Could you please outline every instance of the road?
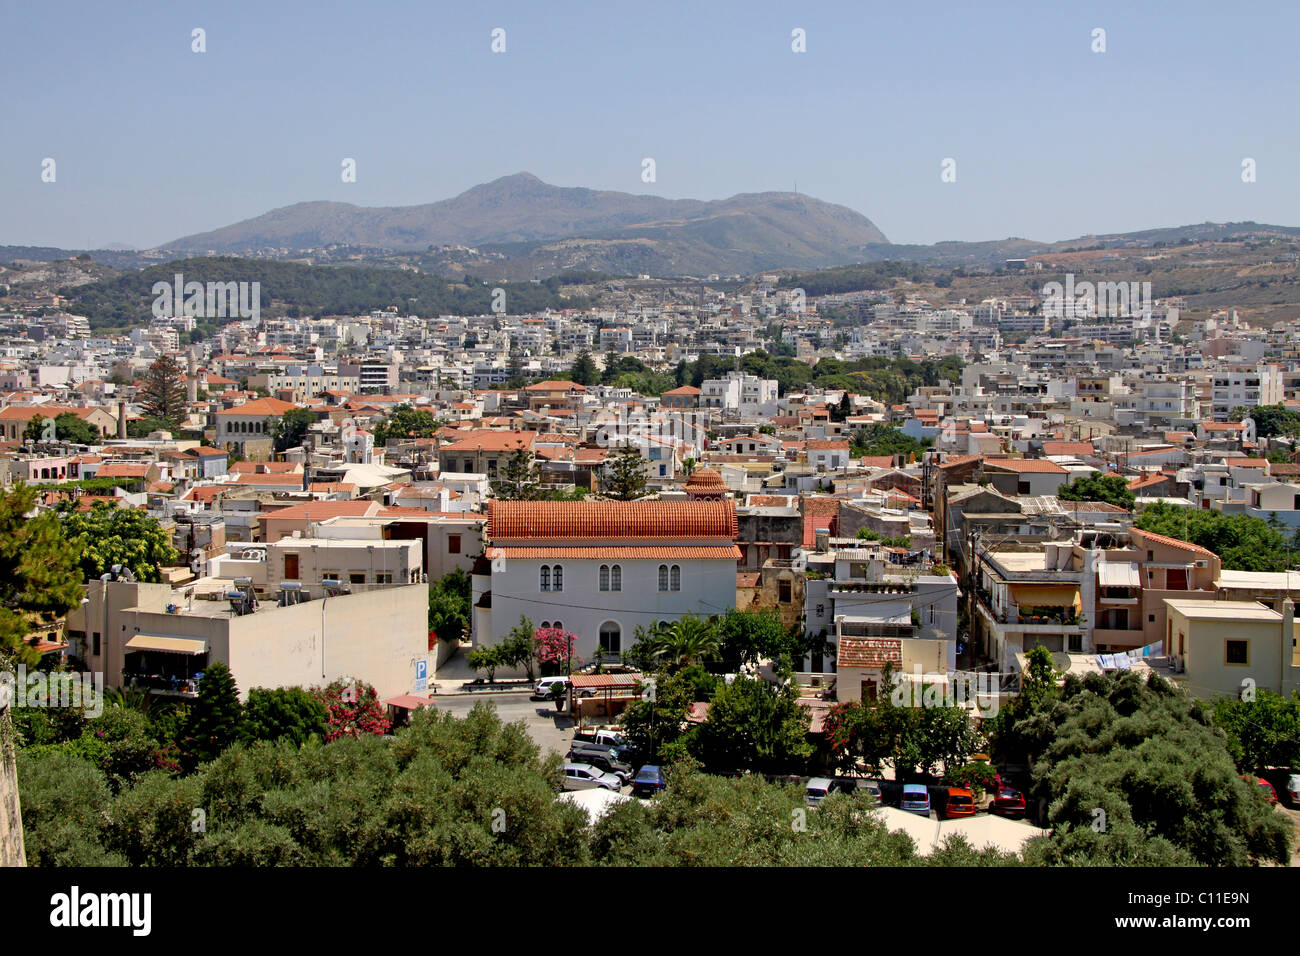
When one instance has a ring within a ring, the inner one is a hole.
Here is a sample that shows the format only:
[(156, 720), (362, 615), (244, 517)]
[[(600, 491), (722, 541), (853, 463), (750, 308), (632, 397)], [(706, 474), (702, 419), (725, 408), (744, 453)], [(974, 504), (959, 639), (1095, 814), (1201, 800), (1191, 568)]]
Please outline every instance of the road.
[(503, 722), (510, 723), (523, 719), (530, 735), (544, 752), (553, 751), (562, 755), (567, 753), (571, 741), (574, 721), (566, 716), (557, 714), (553, 703), (545, 701), (531, 701), (527, 694), (479, 692), (472, 694), (433, 697), (435, 708), (463, 717), (479, 702), (492, 702)]

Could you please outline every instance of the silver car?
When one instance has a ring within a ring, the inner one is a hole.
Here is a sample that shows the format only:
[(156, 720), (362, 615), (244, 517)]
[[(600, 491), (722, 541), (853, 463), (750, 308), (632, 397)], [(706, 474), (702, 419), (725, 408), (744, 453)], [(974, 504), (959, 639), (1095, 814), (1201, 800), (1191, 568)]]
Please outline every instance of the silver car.
[(563, 784), (564, 790), (580, 790), (602, 788), (616, 792), (621, 789), (622, 783), (619, 777), (611, 773), (606, 773), (591, 765), (580, 763), (566, 763), (563, 767), (564, 780)]

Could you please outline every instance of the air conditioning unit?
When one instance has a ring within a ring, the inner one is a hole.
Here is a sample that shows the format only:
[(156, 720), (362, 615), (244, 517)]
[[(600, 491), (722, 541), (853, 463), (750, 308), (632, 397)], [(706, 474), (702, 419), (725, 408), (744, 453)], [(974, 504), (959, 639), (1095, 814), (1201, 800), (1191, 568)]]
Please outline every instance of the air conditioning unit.
[(1209, 563), (1205, 560), (1199, 560), (1195, 562), (1195, 568), (1207, 568)]

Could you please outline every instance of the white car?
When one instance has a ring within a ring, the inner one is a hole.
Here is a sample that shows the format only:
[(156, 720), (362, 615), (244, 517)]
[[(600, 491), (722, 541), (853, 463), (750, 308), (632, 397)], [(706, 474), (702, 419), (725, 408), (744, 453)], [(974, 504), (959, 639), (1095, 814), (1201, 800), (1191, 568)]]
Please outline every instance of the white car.
[(1286, 789), (1291, 805), (1300, 808), (1300, 774), (1291, 774), (1288, 779)]
[(614, 774), (604, 772), (589, 764), (575, 763), (567, 763), (563, 765), (564, 781), (563, 785), (565, 790), (581, 790), (599, 788), (619, 792), (623, 784), (620, 778)]

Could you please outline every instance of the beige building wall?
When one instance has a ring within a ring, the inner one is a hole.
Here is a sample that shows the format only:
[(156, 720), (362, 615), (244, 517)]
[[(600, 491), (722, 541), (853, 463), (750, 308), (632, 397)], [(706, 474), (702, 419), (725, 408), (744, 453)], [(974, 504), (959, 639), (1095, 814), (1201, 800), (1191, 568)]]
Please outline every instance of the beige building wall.
[[(1191, 694), (1198, 697), (1239, 696), (1245, 686), (1284, 694), (1295, 688), (1299, 668), (1295, 665), (1294, 624), (1287, 646), (1283, 647), (1283, 615), (1252, 602), (1218, 602), (1219, 606), (1234, 605), (1249, 610), (1234, 618), (1228, 608), (1222, 617), (1202, 617), (1194, 608), (1181, 610), (1177, 601), (1169, 603), (1166, 652), (1181, 656), (1185, 667), (1179, 678)], [(1245, 663), (1228, 663), (1228, 641), (1246, 641), (1247, 657)]]

